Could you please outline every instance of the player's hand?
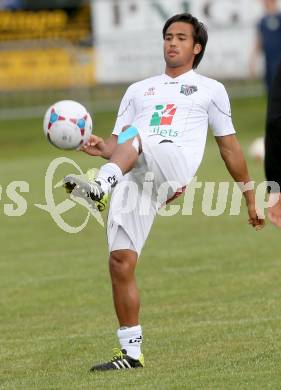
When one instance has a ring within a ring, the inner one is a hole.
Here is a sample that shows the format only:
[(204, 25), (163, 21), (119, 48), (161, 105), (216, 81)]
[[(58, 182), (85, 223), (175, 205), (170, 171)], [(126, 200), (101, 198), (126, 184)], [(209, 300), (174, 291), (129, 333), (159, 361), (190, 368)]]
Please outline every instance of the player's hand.
[(99, 137), (95, 135), (91, 135), (87, 143), (80, 148), (79, 150), (84, 152), (92, 156), (103, 156), (103, 153), (106, 147), (106, 145), (103, 139), (104, 138)]
[(261, 230), (265, 225), (265, 220), (263, 216), (261, 216), (261, 212), (255, 207), (255, 205), (250, 204), (246, 207), (248, 207), (248, 214), (249, 216), (248, 223), (257, 231)]
[(281, 197), (280, 193), (270, 193), (269, 198), (269, 204), (273, 205), (268, 207), (268, 217), (271, 222), (276, 226), (279, 228), (281, 228)]

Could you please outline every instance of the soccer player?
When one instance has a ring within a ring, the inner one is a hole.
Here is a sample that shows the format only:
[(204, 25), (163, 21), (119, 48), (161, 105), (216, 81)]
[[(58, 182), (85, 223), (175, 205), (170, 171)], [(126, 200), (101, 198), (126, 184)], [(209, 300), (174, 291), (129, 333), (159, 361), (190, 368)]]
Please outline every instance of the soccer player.
[[(205, 26), (190, 14), (183, 13), (172, 17), (165, 24), (163, 30), (164, 45), (165, 73), (136, 83), (129, 87), (122, 100), (113, 133), (107, 141), (93, 135), (89, 143), (82, 150), (92, 156), (101, 156), (109, 160), (100, 170), (95, 180), (87, 181), (83, 178), (69, 175), (64, 179), (67, 190), (76, 196), (85, 197), (101, 210), (105, 207), (108, 194), (112, 191), (107, 230), (110, 255), (109, 264), (115, 309), (120, 326), (117, 332), (121, 348), (114, 356), (111, 361), (93, 366), (91, 370), (114, 370), (143, 367), (144, 359), (141, 352), (142, 330), (139, 320), (140, 301), (135, 278), (135, 269), (137, 261), (150, 230), (157, 211), (163, 202), (167, 201), (183, 191), (197, 171), (203, 156), (208, 126), (210, 125), (228, 170), (236, 182), (248, 183), (250, 179), (245, 161), (232, 124), (229, 99), (224, 87), (220, 82), (202, 76), (194, 71), (203, 57), (208, 37)], [(257, 216), (253, 190), (244, 191), (249, 217), (249, 223), (258, 230), (263, 227), (264, 221)], [(124, 213), (124, 183), (134, 184), (135, 194), (127, 196), (127, 205), (133, 205)], [(145, 180), (150, 184), (151, 176), (148, 172), (153, 174), (153, 188), (143, 185)], [(159, 191), (165, 187), (165, 183), (169, 183), (168, 191)]]
[(265, 11), (265, 15), (260, 19), (257, 25), (257, 31), (252, 55), (250, 63), (250, 72), (254, 77), (256, 73), (256, 67), (258, 55), (263, 52), (265, 59), (265, 68), (264, 77), (267, 91), (269, 91), (276, 68), (278, 63), (281, 58), (281, 13), (278, 8), (278, 4), (277, 0), (262, 0)]

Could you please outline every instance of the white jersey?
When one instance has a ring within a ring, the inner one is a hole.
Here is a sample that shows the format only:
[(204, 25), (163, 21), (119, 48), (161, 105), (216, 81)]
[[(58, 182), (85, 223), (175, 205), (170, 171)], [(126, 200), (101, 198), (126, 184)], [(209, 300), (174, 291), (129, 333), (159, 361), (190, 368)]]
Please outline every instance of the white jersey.
[(113, 134), (118, 135), (126, 125), (131, 125), (137, 128), (142, 139), (148, 141), (153, 138), (172, 140), (176, 145), (185, 149), (188, 160), (193, 162), (194, 168), (199, 166), (203, 156), (206, 140), (208, 125), (210, 125), (214, 136), (223, 136), (236, 133), (232, 123), (229, 98), (223, 84), (215, 80), (200, 75), (191, 70), (175, 78), (163, 74), (132, 84), (126, 92), (121, 102)]

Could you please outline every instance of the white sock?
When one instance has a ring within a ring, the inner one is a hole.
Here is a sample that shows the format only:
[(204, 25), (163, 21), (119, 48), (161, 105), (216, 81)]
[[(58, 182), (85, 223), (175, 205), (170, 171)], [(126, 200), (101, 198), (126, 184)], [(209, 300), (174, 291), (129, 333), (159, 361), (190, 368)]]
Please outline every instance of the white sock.
[(139, 359), (141, 352), (142, 334), (142, 330), (141, 325), (131, 327), (123, 328), (118, 329), (117, 334), (121, 347), (121, 349), (125, 349), (127, 351), (127, 355), (133, 358), (134, 359)]
[(96, 180), (100, 182), (102, 190), (106, 193), (110, 192), (112, 188), (116, 185), (118, 181), (122, 178), (123, 174), (121, 170), (117, 164), (113, 163), (107, 163), (101, 167), (97, 177)]

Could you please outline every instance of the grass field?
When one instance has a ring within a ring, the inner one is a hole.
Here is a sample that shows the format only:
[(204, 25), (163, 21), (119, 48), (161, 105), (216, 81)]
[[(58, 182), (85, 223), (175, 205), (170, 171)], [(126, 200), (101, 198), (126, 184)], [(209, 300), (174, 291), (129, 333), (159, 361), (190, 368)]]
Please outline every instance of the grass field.
[[(205, 216), (201, 209), (202, 194), (199, 190), (192, 216), (158, 217), (142, 255), (137, 271), (142, 303), (141, 320), (145, 338), (143, 346), (146, 362), (145, 370), (95, 374), (88, 373), (91, 363), (111, 357), (111, 348), (117, 345), (116, 333), (117, 325), (113, 309), (107, 263), (107, 249), (104, 231), (92, 217), (85, 229), (79, 234), (67, 234), (56, 226), (49, 214), (35, 207), (35, 203), (44, 203), (44, 178), (47, 167), (54, 157), (65, 155), (76, 160), (84, 170), (94, 164), (88, 156), (75, 152), (66, 153), (55, 150), (43, 139), (40, 120), (0, 121), (1, 144), (0, 163), (0, 182), (3, 191), (0, 206), (1, 223), (0, 236), (1, 251), (0, 272), (1, 303), (0, 340), (0, 388), (9, 389), (167, 389), (281, 389), (280, 361), (281, 357), (280, 260), (280, 231), (269, 225), (261, 232), (257, 233), (247, 225), (247, 214), (244, 206), (240, 216), (232, 217), (226, 214), (215, 218)], [(262, 98), (233, 100), (233, 118), (245, 151), (251, 140), (263, 133), (265, 102)], [(213, 138), (209, 137), (204, 161), (198, 173), (198, 180), (229, 180)], [(12, 202), (5, 193), (7, 185), (16, 179), (29, 182), (29, 193), (22, 194), (27, 202), (27, 211), (22, 217), (7, 217), (4, 205)], [(113, 125), (115, 113), (98, 114), (94, 119), (99, 133), (105, 135)], [(67, 221), (77, 225), (83, 222), (86, 212), (81, 206), (76, 206), (66, 214)], [(253, 178), (257, 181), (264, 181), (262, 163), (248, 161)], [(57, 202), (65, 198), (60, 188), (53, 191)], [(59, 168), (58, 177), (69, 171), (69, 166)]]

